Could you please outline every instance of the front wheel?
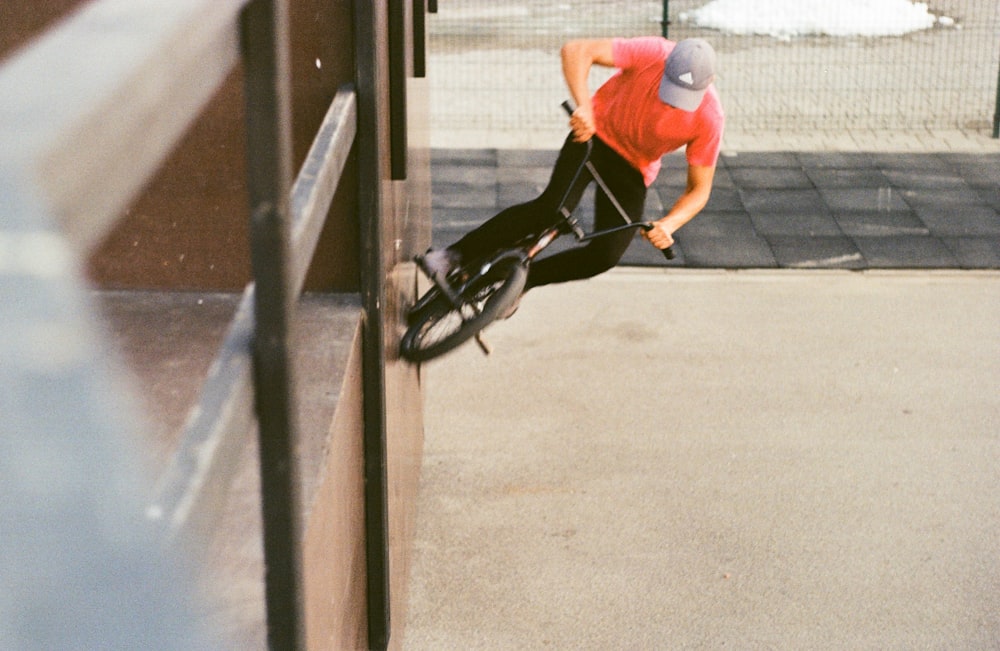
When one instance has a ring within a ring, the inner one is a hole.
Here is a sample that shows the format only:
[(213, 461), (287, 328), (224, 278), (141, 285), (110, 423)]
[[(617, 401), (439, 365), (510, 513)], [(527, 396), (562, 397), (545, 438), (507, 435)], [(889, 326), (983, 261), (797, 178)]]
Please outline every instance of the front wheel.
[(494, 261), (488, 270), (472, 278), (460, 292), (460, 306), (456, 307), (442, 297), (421, 310), (402, 338), (400, 345), (400, 356), (415, 362), (425, 361), (447, 353), (474, 336), (511, 306), (522, 293), (527, 277), (527, 266), (519, 254), (512, 254)]

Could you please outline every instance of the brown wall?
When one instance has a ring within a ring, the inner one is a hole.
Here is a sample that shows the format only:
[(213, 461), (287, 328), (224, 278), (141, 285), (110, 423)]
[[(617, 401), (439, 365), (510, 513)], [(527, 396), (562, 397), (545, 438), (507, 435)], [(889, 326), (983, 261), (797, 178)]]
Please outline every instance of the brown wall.
[(0, 63), (16, 51), (41, 34), (57, 20), (65, 16), (78, 6), (84, 4), (85, 0), (4, 0), (0, 5)]
[[(140, 197), (126, 210), (125, 217), (92, 257), (88, 270), (93, 281), (102, 287), (160, 289), (242, 289), (250, 275), (243, 120), (242, 74), (235, 70)], [(338, 87), (354, 79), (351, 4), (349, 0), (291, 0), (291, 17), (293, 109), (292, 131), (296, 170), (301, 163)], [(357, 229), (354, 218), (356, 174), (353, 163), (349, 163), (306, 283), (309, 290), (355, 291), (358, 287)], [(5, 0), (0, 5), (0, 56), (8, 56), (83, 2), (79, 0)]]
[(93, 281), (100, 286), (110, 288), (237, 290), (245, 286), (250, 277), (245, 156), (244, 109), (241, 92), (242, 74), (238, 68), (229, 78), (143, 193), (126, 211), (125, 216), (91, 258), (89, 272)]
[[(242, 74), (236, 69), (141, 196), (127, 209), (123, 220), (94, 255), (89, 264), (90, 277), (100, 286), (117, 288), (241, 290), (250, 277), (243, 119)], [(291, 16), (293, 108), (293, 141), (296, 169), (300, 165), (339, 85), (353, 80), (351, 0), (291, 0)], [(353, 217), (356, 177), (352, 162), (346, 172), (308, 277), (308, 290), (355, 291), (358, 287), (357, 228)], [(4, 0), (0, 5), (0, 57), (7, 57), (85, 1), (81, 0)]]

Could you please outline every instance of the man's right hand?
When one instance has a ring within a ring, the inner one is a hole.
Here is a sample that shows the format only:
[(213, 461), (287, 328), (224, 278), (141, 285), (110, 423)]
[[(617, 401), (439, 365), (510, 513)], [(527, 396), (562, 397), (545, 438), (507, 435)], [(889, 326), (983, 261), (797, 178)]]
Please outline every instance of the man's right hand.
[(594, 136), (596, 131), (588, 84), (588, 77), (591, 67), (595, 64), (607, 67), (613, 67), (613, 39), (580, 39), (568, 41), (561, 49), (561, 57), (563, 73), (571, 96), (578, 106), (569, 122), (576, 142), (586, 142)]
[(592, 108), (589, 106), (581, 106), (576, 109), (570, 118), (569, 125), (574, 135), (574, 141), (580, 143), (589, 141), (595, 134), (596, 130)]

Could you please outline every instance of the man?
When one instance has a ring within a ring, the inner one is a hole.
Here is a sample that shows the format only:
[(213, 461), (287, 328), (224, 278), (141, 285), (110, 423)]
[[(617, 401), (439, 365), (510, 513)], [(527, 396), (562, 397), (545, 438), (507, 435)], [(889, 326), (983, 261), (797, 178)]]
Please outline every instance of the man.
[[(537, 199), (505, 210), (445, 249), (429, 251), (424, 257), (425, 268), (442, 278), (463, 259), (474, 259), (511, 245), (556, 223), (558, 205), (586, 152), (586, 141), (595, 140), (590, 159), (632, 221), (642, 221), (646, 191), (659, 173), (661, 156), (686, 146), (687, 186), (670, 210), (645, 236), (655, 247), (665, 249), (673, 243), (673, 233), (701, 211), (709, 199), (724, 126), (724, 114), (714, 85), (716, 53), (704, 39), (688, 39), (676, 43), (656, 36), (627, 39), (572, 40), (561, 49), (563, 75), (577, 107), (570, 119), (571, 130), (556, 162), (549, 184)], [(632, 241), (631, 230), (594, 239), (587, 245), (534, 261), (530, 269), (526, 289), (546, 284), (590, 277), (614, 267)], [(595, 230), (621, 224), (621, 216), (599, 188), (595, 194)], [(619, 68), (617, 72), (591, 96), (587, 80), (593, 65)]]

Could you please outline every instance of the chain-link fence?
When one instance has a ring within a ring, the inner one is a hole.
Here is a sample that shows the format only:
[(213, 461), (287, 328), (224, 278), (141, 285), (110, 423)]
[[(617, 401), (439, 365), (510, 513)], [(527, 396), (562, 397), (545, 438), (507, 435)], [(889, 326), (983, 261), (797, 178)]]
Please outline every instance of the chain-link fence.
[[(665, 7), (669, 13), (669, 38), (702, 37), (713, 43), (719, 55), (718, 84), (731, 128), (742, 130), (777, 129), (789, 131), (860, 129), (882, 130), (955, 129), (988, 133), (997, 109), (997, 86), (1000, 69), (1000, 4), (995, 0), (929, 0), (930, 27), (895, 36), (771, 34), (757, 26), (758, 33), (736, 33), (733, 29), (705, 27), (699, 13), (709, 0), (636, 1), (578, 0), (438, 0), (438, 13), (429, 17), (429, 59), (432, 99), (432, 128), (450, 133), (563, 133), (566, 121), (556, 108), (566, 94), (558, 56), (560, 45), (569, 38), (661, 34)], [(865, 32), (867, 16), (857, 10), (858, 3), (825, 2), (827, 18), (840, 7), (854, 14), (834, 16), (839, 25), (856, 26), (854, 34)], [(781, 0), (742, 0), (745, 7), (758, 6), (763, 15), (791, 5)], [(592, 89), (604, 79), (595, 72)]]

